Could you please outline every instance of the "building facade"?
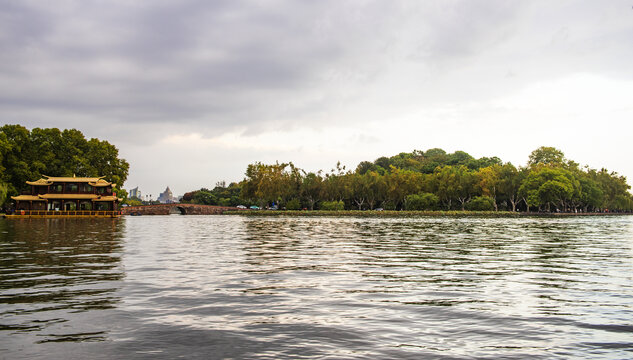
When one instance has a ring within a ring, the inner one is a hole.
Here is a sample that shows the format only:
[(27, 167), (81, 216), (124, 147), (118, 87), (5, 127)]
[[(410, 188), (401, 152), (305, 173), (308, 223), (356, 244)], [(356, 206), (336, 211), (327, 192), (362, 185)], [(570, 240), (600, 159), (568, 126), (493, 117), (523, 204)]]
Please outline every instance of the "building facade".
[(139, 191), (138, 187), (133, 188), (135, 189), (130, 189), (128, 193), (128, 198), (138, 198), (139, 200), (142, 199), (142, 195), (140, 189)]
[(169, 186), (167, 186), (166, 190), (160, 194), (157, 200), (161, 203), (173, 203), (177, 202), (177, 200), (173, 195), (172, 191), (170, 190)]

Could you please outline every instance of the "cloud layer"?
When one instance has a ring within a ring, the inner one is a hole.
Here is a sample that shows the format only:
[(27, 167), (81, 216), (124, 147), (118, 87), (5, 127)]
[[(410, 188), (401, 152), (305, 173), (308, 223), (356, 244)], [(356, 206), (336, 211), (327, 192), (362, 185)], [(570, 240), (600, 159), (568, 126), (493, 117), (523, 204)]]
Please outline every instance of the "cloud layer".
[[(132, 163), (130, 181), (158, 192), (159, 183), (171, 181), (179, 193), (224, 178), (236, 181), (249, 161), (283, 158), (308, 167), (342, 159), (354, 161), (434, 146), (465, 150), (474, 154), (526, 159), (530, 150), (547, 142), (591, 162), (595, 160), (577, 144), (593, 141), (594, 147), (609, 147), (614, 141), (587, 138), (596, 132), (581, 129), (598, 125), (619, 140), (622, 129), (631, 130), (632, 98), (633, 67), (629, 66), (633, 55), (633, 12), (628, 1), (595, 2), (579, 1), (548, 2), (466, 1), (321, 1), (315, 2), (277, 1), (91, 1), (5, 1), (0, 7), (0, 121), (34, 127), (78, 128), (88, 136), (105, 138), (116, 144)], [(157, 153), (191, 176), (190, 182), (173, 178), (160, 167), (149, 166)], [(633, 169), (616, 160), (609, 165), (633, 177)]]

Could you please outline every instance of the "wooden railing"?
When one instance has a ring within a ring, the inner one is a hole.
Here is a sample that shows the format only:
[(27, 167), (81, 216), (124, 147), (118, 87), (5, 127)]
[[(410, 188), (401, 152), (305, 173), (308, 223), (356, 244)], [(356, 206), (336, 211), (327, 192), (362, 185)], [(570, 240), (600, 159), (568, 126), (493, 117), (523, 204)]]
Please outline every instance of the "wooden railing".
[(96, 216), (107, 216), (112, 217), (121, 216), (121, 210), (111, 211), (83, 210), (63, 211), (45, 210), (17, 210), (11, 215), (37, 216), (61, 216), (59, 217), (68, 216), (83, 216), (87, 217)]

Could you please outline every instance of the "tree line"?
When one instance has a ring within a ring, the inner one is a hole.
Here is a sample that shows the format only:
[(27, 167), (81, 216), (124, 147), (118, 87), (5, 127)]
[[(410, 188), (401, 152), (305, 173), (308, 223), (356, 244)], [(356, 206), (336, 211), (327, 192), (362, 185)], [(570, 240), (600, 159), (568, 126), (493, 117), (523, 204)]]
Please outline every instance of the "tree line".
[[(363, 161), (353, 170), (347, 169), (339, 163), (329, 171), (308, 172), (290, 163), (266, 164), (259, 162), (248, 165), (243, 180), (238, 183), (217, 183), (213, 189), (204, 188), (186, 193), (181, 201), (201, 204), (235, 206), (239, 204), (269, 206), (290, 209), (347, 209), (370, 210), (378, 208), (401, 210), (486, 210), (574, 212), (633, 211), (633, 199), (625, 177), (605, 169), (595, 170), (566, 159), (562, 151), (551, 147), (540, 147), (530, 154), (527, 165), (518, 167), (494, 157), (475, 158), (463, 151), (449, 153), (437, 148), (379, 158), (373, 161)], [(40, 179), (42, 175), (90, 177), (103, 176), (117, 185), (117, 196), (125, 198), (127, 193), (121, 188), (128, 176), (129, 164), (119, 157), (118, 149), (108, 142), (94, 138), (88, 139), (77, 129), (63, 130), (53, 128), (29, 130), (19, 125), (5, 125), (0, 128), (0, 207), (8, 198), (29, 189), (25, 181)]]
[(526, 167), (516, 167), (510, 163), (504, 163), (497, 157), (476, 159), (464, 151), (448, 153), (441, 149), (403, 153), (390, 157), (381, 157), (372, 162), (364, 160), (352, 171), (339, 164), (328, 172), (307, 172), (290, 163), (265, 164), (258, 162), (248, 165), (243, 182), (228, 185), (218, 183), (213, 190), (204, 189), (188, 193), (183, 201), (205, 204), (218, 205), (256, 204), (262, 207), (275, 205), (288, 209), (372, 210), (378, 208), (397, 210), (447, 210), (575, 212), (633, 211), (633, 199), (625, 177), (604, 169), (598, 170), (580, 166), (576, 162), (566, 159), (562, 151), (551, 147), (540, 147), (531, 153)]
[(116, 184), (117, 196), (125, 198), (126, 194), (122, 187), (128, 175), (129, 165), (126, 160), (119, 158), (118, 148), (106, 141), (93, 138), (87, 140), (80, 131), (75, 129), (37, 128), (30, 130), (20, 125), (5, 125), (0, 128), (0, 207), (10, 198), (30, 188), (25, 182), (39, 179), (44, 175), (58, 177), (97, 177), (104, 176), (107, 180)]

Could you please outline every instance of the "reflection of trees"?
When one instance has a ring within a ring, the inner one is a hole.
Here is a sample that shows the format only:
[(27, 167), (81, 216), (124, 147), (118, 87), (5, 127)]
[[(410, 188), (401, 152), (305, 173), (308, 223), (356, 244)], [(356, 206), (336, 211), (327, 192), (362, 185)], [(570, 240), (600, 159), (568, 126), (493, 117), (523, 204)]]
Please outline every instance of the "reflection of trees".
[(246, 256), (246, 263), (259, 268), (253, 271), (275, 272), (280, 271), (285, 266), (290, 266), (293, 261), (293, 252), (298, 250), (301, 246), (302, 240), (305, 236), (305, 231), (298, 229), (302, 227), (300, 223), (295, 220), (289, 219), (249, 219), (245, 222), (246, 228), (246, 240), (244, 249)]
[(3, 330), (39, 330), (51, 324), (68, 321), (70, 314), (90, 310), (108, 309), (114, 307), (119, 299), (114, 295), (124, 274), (120, 266), (120, 256), (122, 249), (120, 234), (125, 222), (115, 219), (93, 219), (89, 220), (69, 219), (44, 219), (40, 220), (22, 220), (0, 221), (0, 303), (3, 309), (0, 313)]

